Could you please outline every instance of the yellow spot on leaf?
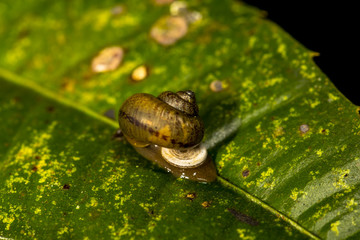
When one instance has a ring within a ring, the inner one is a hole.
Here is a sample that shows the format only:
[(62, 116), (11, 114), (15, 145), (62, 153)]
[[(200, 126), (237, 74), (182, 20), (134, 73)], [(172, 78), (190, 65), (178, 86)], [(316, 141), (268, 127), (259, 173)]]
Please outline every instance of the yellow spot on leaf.
[(284, 78), (278, 77), (270, 79), (269, 79), (265, 81), (265, 87), (272, 86), (278, 83), (280, 83), (284, 80), (282, 79)]
[(41, 214), (41, 209), (40, 208), (36, 208), (34, 212), (36, 214)]
[(341, 148), (341, 151), (344, 151), (347, 147), (346, 143), (345, 146), (344, 144)]
[(321, 103), (320, 102), (317, 98), (316, 100), (312, 101), (310, 99), (309, 103), (310, 101), (310, 107), (313, 108), (314, 108)]
[(359, 205), (358, 204), (353, 197), (352, 199), (348, 200), (346, 206), (346, 208), (350, 210), (351, 211), (353, 211), (355, 206)]
[(320, 157), (322, 156), (323, 152), (321, 149), (317, 149), (319, 150), (316, 150), (316, 154)]
[(291, 190), (291, 193), (290, 198), (291, 198), (295, 201), (297, 200), (298, 196), (298, 195), (302, 194), (300, 195), (305, 194), (306, 196), (306, 193), (304, 191), (300, 190), (297, 189), (299, 188), (295, 188)]
[(261, 132), (261, 121), (255, 128), (257, 132)]
[(255, 44), (257, 40), (258, 39), (254, 36), (251, 36), (249, 40), (249, 47), (252, 48)]
[(335, 101), (339, 99), (339, 97), (332, 94), (333, 93), (328, 93), (328, 96), (331, 101)]
[(96, 14), (97, 15), (92, 15), (96, 17), (94, 22), (94, 30), (99, 31), (103, 29), (107, 24), (108, 23), (111, 16), (111, 12), (107, 10), (105, 10), (101, 12)]
[(282, 43), (283, 44), (280, 44), (277, 50), (277, 52), (281, 54), (283, 58), (286, 58), (286, 45)]
[(62, 235), (62, 234), (70, 232), (69, 231), (69, 230), (67, 226), (64, 227), (59, 229), (57, 232), (58, 235)]
[(239, 235), (239, 239), (246, 240), (254, 240), (257, 238), (254, 236), (250, 235), (251, 233), (249, 230), (245, 229), (237, 229), (237, 231)]
[[(275, 179), (273, 178), (268, 178), (273, 174), (274, 170), (273, 169), (269, 167), (267, 170), (262, 172), (260, 178), (259, 177), (256, 181), (256, 185), (258, 186), (264, 183), (263, 186), (264, 188), (268, 188), (273, 189), (273, 188), (275, 185)], [(267, 181), (266, 182), (266, 183), (263, 182)]]
[(350, 169), (345, 169), (345, 170), (337, 168), (335, 169), (333, 168), (332, 170), (337, 177), (335, 183), (334, 181), (333, 185), (335, 188), (339, 188), (348, 189), (350, 192), (351, 190), (351, 189), (349, 185), (347, 184), (346, 179), (350, 172)]
[(27, 146), (22, 145), (19, 151), (15, 156), (15, 161), (17, 161), (17, 162), (25, 159), (28, 158), (32, 157), (33, 153), (33, 149)]
[(327, 204), (323, 206), (312, 216), (312, 219), (316, 220), (324, 216), (330, 211), (331, 211), (332, 208), (331, 208), (330, 204)]
[(335, 232), (336, 236), (340, 235), (339, 234), (338, 227), (340, 225), (340, 221), (337, 221), (331, 224), (331, 231)]
[(11, 49), (8, 50), (5, 56), (5, 61), (9, 63), (10, 64), (16, 64), (25, 57), (27, 52), (27, 48), (31, 45), (31, 42), (29, 38), (24, 38), (21, 40), (16, 42), (15, 47)]
[(7, 213), (0, 211), (0, 220), (5, 224), (6, 224), (5, 230), (10, 230), (10, 227), (12, 223), (15, 219), (16, 218), (12, 215), (10, 215)]
[(90, 199), (90, 203), (88, 203), (87, 202), (86, 207), (92, 206), (90, 207), (96, 207), (98, 205), (98, 201), (93, 197)]
[(233, 141), (232, 141), (227, 145), (226, 150), (225, 148), (226, 153), (222, 154), (221, 158), (219, 162), (219, 165), (221, 168), (224, 167), (226, 162), (231, 160), (234, 159), (238, 158), (237, 154), (237, 150), (238, 148), (235, 142)]

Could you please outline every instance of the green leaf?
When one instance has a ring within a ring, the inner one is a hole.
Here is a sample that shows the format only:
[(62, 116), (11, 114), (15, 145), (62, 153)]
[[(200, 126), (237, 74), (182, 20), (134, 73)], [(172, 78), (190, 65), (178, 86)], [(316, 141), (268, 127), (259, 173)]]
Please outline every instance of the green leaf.
[[(121, 238), (170, 239), (187, 238), (300, 239), (304, 238), (355, 239), (360, 238), (359, 223), (360, 125), (358, 107), (353, 105), (337, 90), (312, 61), (313, 53), (303, 47), (273, 23), (263, 19), (260, 11), (235, 1), (189, 1), (186, 13), (201, 13), (202, 19), (190, 24), (187, 34), (173, 45), (167, 46), (159, 45), (150, 35), (151, 28), (160, 19), (170, 14), (168, 5), (157, 5), (154, 0), (140, 3), (128, 0), (119, 4), (114, 1), (79, 1), (52, 1), (0, 3), (0, 102), (0, 184), (0, 238), (83, 238), (98, 239)], [(165, 90), (177, 91), (189, 88), (196, 92), (202, 118), (206, 127), (205, 142), (217, 166), (219, 177), (217, 183), (203, 184), (175, 178), (139, 156), (127, 143), (112, 139), (118, 123), (101, 115), (111, 109), (117, 109), (126, 98), (137, 92), (146, 92), (156, 95)], [(103, 48), (120, 45), (125, 51), (124, 58), (119, 68), (111, 72), (94, 75), (91, 70), (91, 61)], [(149, 76), (143, 81), (135, 83), (129, 79), (132, 72), (140, 64), (149, 67)], [(224, 90), (214, 93), (209, 86), (215, 80), (221, 80)]]
[(42, 97), (38, 93), (6, 82), (2, 80), (2, 87), (0, 97), (2, 122), (1, 131), (5, 137), (1, 138), (1, 151), (0, 178), (2, 183), (0, 192), (1, 198), (0, 203), (1, 236), (8, 238), (81, 238), (104, 239), (125, 237), (158, 238), (206, 237), (213, 238), (225, 237), (230, 239), (245, 235), (248, 239), (271, 234), (273, 239), (284, 238), (291, 236), (304, 237), (301, 233), (279, 218), (244, 196), (224, 187), (220, 183), (204, 184), (177, 179), (141, 158), (127, 143), (110, 140), (115, 129), (108, 124), (83, 112), (50, 99)]

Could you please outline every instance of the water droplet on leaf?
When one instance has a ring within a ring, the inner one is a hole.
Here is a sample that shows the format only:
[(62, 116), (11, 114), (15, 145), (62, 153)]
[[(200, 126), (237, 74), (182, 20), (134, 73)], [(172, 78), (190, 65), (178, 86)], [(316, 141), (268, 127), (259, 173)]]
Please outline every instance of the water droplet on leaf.
[(309, 127), (307, 124), (303, 124), (299, 126), (301, 127), (299, 128), (301, 132), (301, 133), (305, 133), (309, 131), (310, 128)]
[(112, 15), (116, 15), (114, 16), (122, 14), (124, 11), (124, 7), (120, 5), (118, 6), (116, 6), (111, 9), (111, 10)]
[(120, 64), (123, 58), (124, 52), (122, 48), (120, 47), (110, 47), (103, 49), (93, 60), (91, 65), (92, 71), (97, 73), (104, 72), (112, 71), (116, 69)]
[(141, 81), (145, 79), (148, 75), (148, 68), (144, 65), (142, 65), (134, 69), (131, 75), (131, 79), (134, 81)]
[(165, 46), (174, 44), (175, 42), (186, 35), (188, 28), (187, 22), (186, 21), (184, 17), (176, 16), (167, 16), (158, 20), (153, 26), (150, 33), (151, 37), (155, 40), (160, 44)]
[(217, 80), (216, 80), (212, 82), (211, 81), (210, 88), (213, 92), (219, 92), (223, 90), (223, 83), (221, 81)]

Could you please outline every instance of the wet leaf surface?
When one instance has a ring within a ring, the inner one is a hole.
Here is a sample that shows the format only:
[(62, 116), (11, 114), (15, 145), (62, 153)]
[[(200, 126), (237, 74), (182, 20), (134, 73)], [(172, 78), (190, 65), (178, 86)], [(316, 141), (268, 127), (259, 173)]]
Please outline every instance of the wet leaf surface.
[[(345, 99), (313, 62), (314, 53), (306, 49), (274, 24), (264, 19), (260, 11), (235, 1), (189, 1), (185, 10), (177, 10), (178, 16), (187, 19), (187, 32), (172, 44), (164, 46), (151, 36), (151, 30), (158, 21), (174, 14), (172, 5), (146, 1), (141, 4), (131, 1), (79, 1), (70, 2), (28, 1), (14, 1), (0, 4), (0, 112), (1, 119), (0, 156), (0, 238), (105, 238), (195, 238), (294, 239), (322, 237), (330, 239), (359, 238), (360, 126), (358, 108)], [(218, 168), (219, 182), (205, 185), (175, 178), (139, 156), (126, 142), (115, 138), (117, 122), (103, 115), (113, 109), (117, 109), (126, 98), (137, 92), (144, 92), (156, 95), (166, 90), (175, 91), (187, 89), (195, 91), (201, 114), (206, 127), (205, 143)], [(123, 48), (121, 64), (107, 72), (95, 73), (92, 69), (92, 62), (102, 50), (114, 46)], [(137, 82), (132, 80), (134, 71), (140, 66), (146, 66), (146, 77)]]

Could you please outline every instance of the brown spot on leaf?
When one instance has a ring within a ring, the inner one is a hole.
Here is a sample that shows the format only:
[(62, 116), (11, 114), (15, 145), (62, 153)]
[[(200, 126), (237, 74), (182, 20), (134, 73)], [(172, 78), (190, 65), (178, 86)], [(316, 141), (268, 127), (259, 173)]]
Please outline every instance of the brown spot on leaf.
[(64, 184), (63, 187), (63, 189), (67, 190), (70, 189), (70, 185), (68, 184)]
[(187, 199), (191, 201), (193, 201), (196, 197), (196, 193), (194, 192), (190, 193), (187, 193), (185, 197)]
[(219, 92), (223, 90), (224, 88), (223, 84), (222, 82), (218, 80), (214, 80), (212, 83), (211, 81), (210, 88), (213, 92)]
[(253, 218), (232, 208), (228, 208), (227, 210), (238, 220), (242, 222), (246, 223), (252, 226), (256, 226), (260, 223)]
[(250, 172), (250, 170), (249, 169), (245, 169), (242, 173), (242, 176), (245, 178), (249, 176)]
[(205, 208), (207, 208), (211, 206), (211, 202), (207, 201), (204, 201), (201, 205)]
[(36, 160), (40, 160), (41, 158), (41, 156), (37, 155), (35, 157)]
[(13, 103), (19, 103), (20, 101), (20, 97), (19, 96), (15, 96), (12, 100), (15, 102)]
[(108, 110), (103, 114), (104, 116), (114, 120), (116, 120), (115, 114), (115, 110), (114, 109), (110, 109)]
[(17, 39), (22, 39), (28, 36), (30, 32), (30, 30), (28, 29), (24, 29), (20, 31), (17, 36), (19, 38)]
[(54, 112), (55, 108), (54, 106), (48, 106), (46, 110), (51, 113)]
[(34, 172), (36, 172), (38, 170), (37, 166), (33, 166), (31, 170)]

